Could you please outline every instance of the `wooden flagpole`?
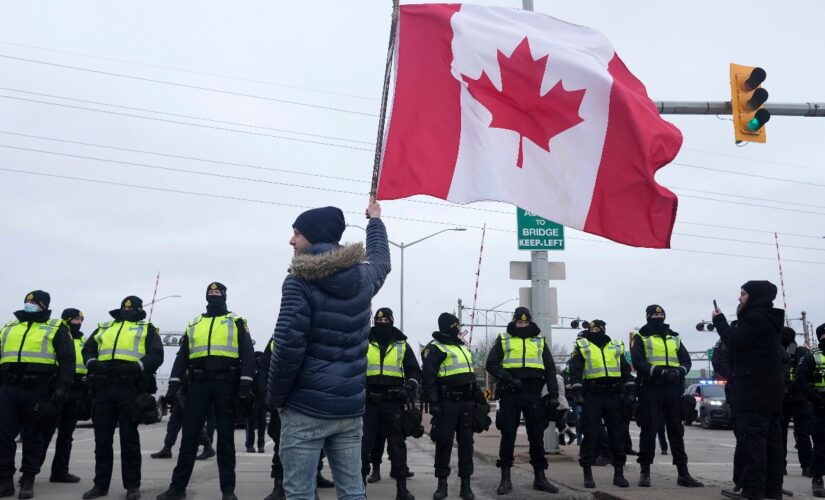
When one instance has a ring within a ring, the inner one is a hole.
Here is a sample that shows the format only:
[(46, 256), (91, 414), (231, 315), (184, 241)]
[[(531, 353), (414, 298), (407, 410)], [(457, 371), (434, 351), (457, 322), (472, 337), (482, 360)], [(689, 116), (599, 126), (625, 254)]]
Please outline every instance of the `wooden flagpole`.
[(399, 15), (399, 0), (393, 0), (393, 6), (392, 17), (387, 56), (383, 89), (380, 112), (374, 162), (370, 194), (370, 200), (374, 201), (376, 197), (382, 154), (385, 122), (392, 67), (395, 42)]

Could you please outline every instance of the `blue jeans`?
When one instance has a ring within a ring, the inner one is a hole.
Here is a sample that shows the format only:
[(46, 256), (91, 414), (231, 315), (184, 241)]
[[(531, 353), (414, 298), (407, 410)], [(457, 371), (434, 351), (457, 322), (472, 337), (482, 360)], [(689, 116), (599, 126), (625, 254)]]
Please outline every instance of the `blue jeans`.
[(326, 452), (339, 500), (365, 500), (366, 496), (361, 471), (361, 452), (363, 428), (362, 417), (338, 419), (317, 419), (291, 409), (287, 409), (281, 413), (281, 439), (279, 453), (283, 468), (283, 486), (288, 500), (315, 500), (317, 465), (322, 448)]

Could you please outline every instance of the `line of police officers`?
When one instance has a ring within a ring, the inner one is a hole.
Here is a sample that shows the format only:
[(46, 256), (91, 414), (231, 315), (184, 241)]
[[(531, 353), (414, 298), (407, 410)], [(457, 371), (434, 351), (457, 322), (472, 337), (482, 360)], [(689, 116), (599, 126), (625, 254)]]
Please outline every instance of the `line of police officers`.
[[(79, 482), (68, 470), (72, 431), (91, 401), (96, 460), (94, 486), (82, 496), (85, 500), (108, 495), (113, 465), (112, 443), (115, 427), (120, 428), (122, 475), (127, 500), (139, 499), (141, 457), (138, 424), (151, 422), (154, 415), (155, 372), (163, 362), (163, 349), (155, 327), (146, 321), (140, 297), (128, 296), (110, 314), (115, 321), (101, 323), (86, 343), (80, 330), (84, 315), (77, 309), (65, 309), (61, 320), (51, 319), (49, 294), (39, 290), (26, 294), (24, 306), (3, 328), (0, 340), (0, 497), (14, 496), (16, 435), (20, 434), (23, 447), (19, 498), (32, 498), (34, 482), (55, 429), (59, 438), (50, 478), (52, 482)], [(394, 327), (392, 311), (384, 307), (376, 313), (367, 351), (367, 399), (364, 421), (362, 473), (366, 481), (376, 440), (386, 439), (396, 485), (396, 499), (415, 500), (407, 488), (406, 436), (422, 436), (421, 413), (414, 405), (419, 386), (432, 418), (430, 435), (435, 443), (436, 500), (446, 499), (452, 447), (457, 440), (461, 499), (472, 500), (473, 434), (489, 428), (489, 407), (473, 373), (472, 354), (460, 337), (459, 319), (445, 312), (438, 318), (438, 330), (422, 352), (422, 370), (401, 331)], [(597, 437), (604, 424), (607, 428), (614, 471), (613, 485), (628, 487), (622, 471), (625, 463), (623, 406), (632, 405), (638, 395), (637, 421), (641, 427), (639, 486), (649, 486), (656, 432), (664, 421), (681, 487), (702, 487), (688, 472), (679, 407), (685, 377), (692, 363), (679, 335), (668, 328), (663, 307), (654, 304), (646, 309), (647, 323), (631, 340), (631, 356), (639, 387), (630, 374), (623, 341), (606, 336), (606, 323), (597, 319), (578, 338), (568, 365), (575, 403), (583, 405), (584, 438), (580, 452), (585, 487), (595, 488), (592, 472)], [(215, 413), (220, 486), (224, 500), (235, 499), (234, 420), (251, 405), (256, 364), (246, 320), (226, 309), (227, 287), (214, 281), (206, 288), (207, 311), (190, 321), (175, 361), (166, 397), (172, 403), (180, 391), (186, 394), (181, 447), (169, 489), (156, 498), (165, 500), (185, 498), (203, 424), (210, 409)], [(499, 495), (512, 492), (513, 448), (521, 415), (526, 421), (535, 490), (556, 493), (559, 489), (547, 481), (542, 435), (559, 403), (553, 356), (526, 308), (518, 308), (506, 332), (499, 335), (487, 358), (486, 370), (495, 377), (500, 406), (495, 419), (501, 436), (498, 466), (501, 470)], [(816, 329), (821, 348), (793, 354), (795, 383), (814, 404), (811, 431), (814, 443), (810, 466), (814, 496), (825, 498), (825, 356), (825, 324)], [(272, 469), (276, 487), (269, 499), (284, 498), (276, 473), (277, 445)]]

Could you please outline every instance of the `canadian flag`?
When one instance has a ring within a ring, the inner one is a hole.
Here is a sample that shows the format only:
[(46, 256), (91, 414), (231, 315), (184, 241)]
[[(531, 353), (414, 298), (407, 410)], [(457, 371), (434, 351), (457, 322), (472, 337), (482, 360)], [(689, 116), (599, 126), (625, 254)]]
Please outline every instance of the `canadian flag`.
[(676, 195), (656, 183), (655, 172), (675, 158), (683, 140), (678, 128), (660, 118), (642, 83), (629, 72), (606, 37), (593, 30), (530, 11), (457, 4), (404, 5), (400, 9), (395, 56), (396, 82), (384, 147), (377, 193), (378, 199), (389, 200), (424, 194), (461, 204), (486, 200), (507, 202), (559, 223), (636, 247), (668, 248), (677, 208)]

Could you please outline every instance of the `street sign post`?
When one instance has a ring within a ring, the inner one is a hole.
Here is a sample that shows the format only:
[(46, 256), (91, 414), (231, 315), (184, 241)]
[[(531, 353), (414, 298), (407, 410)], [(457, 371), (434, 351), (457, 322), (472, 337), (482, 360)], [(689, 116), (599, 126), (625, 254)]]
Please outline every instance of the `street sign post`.
[(546, 250), (565, 250), (564, 230), (564, 226), (538, 216), (531, 213), (521, 208), (517, 208), (518, 246), (519, 250), (539, 251)]

